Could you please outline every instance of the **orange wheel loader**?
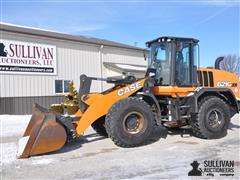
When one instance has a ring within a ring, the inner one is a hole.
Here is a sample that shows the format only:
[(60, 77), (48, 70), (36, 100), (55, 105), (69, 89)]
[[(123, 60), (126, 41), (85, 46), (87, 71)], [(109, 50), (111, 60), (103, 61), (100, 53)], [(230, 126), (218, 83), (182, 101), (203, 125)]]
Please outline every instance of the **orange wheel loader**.
[[(18, 158), (26, 158), (31, 156), (45, 153), (55, 151), (63, 147), (66, 143), (75, 139), (82, 135), (85, 130), (91, 126), (101, 135), (109, 137), (117, 146), (124, 147), (135, 147), (144, 144), (152, 136), (153, 130), (156, 126), (178, 127), (187, 126), (191, 126), (192, 132), (196, 137), (207, 139), (213, 139), (220, 138), (226, 135), (229, 123), (232, 116), (240, 111), (240, 85), (237, 75), (220, 69), (219, 66), (224, 57), (219, 57), (215, 63), (215, 68), (199, 68), (199, 49), (198, 40), (192, 38), (170, 37), (161, 37), (146, 43), (147, 47), (150, 49), (148, 61), (148, 68), (144, 78), (138, 79), (131, 75), (127, 75), (119, 77), (97, 78), (84, 75), (80, 75), (80, 87), (78, 95), (79, 110), (72, 116), (64, 116), (48, 110), (36, 104), (33, 109), (33, 115), (23, 136), (19, 141)], [(100, 80), (115, 84), (114, 87), (100, 93), (90, 93), (91, 82), (94, 80)]]

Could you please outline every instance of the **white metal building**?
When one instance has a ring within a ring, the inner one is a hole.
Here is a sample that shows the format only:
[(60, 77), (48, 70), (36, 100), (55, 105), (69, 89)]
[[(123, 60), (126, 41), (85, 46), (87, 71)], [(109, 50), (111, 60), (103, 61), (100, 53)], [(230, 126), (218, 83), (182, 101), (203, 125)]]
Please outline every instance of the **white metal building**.
[[(5, 24), (0, 24), (0, 110), (0, 114), (22, 114), (31, 113), (31, 107), (34, 102), (46, 107), (53, 103), (59, 103), (63, 100), (64, 94), (68, 91), (67, 86), (69, 80), (73, 80), (77, 89), (79, 88), (79, 76), (84, 73), (89, 76), (104, 77), (118, 75), (124, 70), (133, 72), (140, 76), (143, 74), (146, 63), (144, 60), (144, 49), (111, 41), (83, 36), (77, 36), (37, 29)], [(110, 86), (102, 82), (93, 82), (91, 91), (102, 91)]]

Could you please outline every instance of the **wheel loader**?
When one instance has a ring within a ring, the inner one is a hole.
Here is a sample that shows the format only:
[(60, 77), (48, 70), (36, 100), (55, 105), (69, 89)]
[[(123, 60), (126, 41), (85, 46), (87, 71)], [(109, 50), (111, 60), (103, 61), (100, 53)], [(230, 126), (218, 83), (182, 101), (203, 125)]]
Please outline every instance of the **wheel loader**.
[[(91, 126), (101, 135), (109, 137), (117, 146), (124, 147), (134, 147), (144, 145), (152, 135), (155, 127), (162, 126), (178, 128), (186, 125), (191, 127), (193, 135), (200, 138), (207, 139), (214, 139), (224, 137), (227, 133), (228, 126), (233, 115), (239, 112), (240, 106), (240, 87), (239, 80), (237, 75), (220, 69), (220, 63), (224, 57), (217, 58), (214, 68), (199, 68), (199, 47), (197, 39), (176, 37), (161, 37), (145, 43), (149, 49), (148, 67), (144, 78), (137, 78), (130, 74), (119, 77), (97, 78), (84, 75), (80, 75), (80, 88), (78, 94), (78, 103), (79, 109), (74, 115), (68, 116), (57, 113), (44, 108), (36, 104), (33, 108), (33, 114), (23, 136), (19, 141), (18, 158), (26, 158), (35, 155), (56, 151), (63, 147), (66, 143), (75, 139), (83, 135), (84, 131)], [(91, 82), (97, 80), (105, 81), (108, 83), (114, 83), (113, 87), (101, 93), (90, 93)]]

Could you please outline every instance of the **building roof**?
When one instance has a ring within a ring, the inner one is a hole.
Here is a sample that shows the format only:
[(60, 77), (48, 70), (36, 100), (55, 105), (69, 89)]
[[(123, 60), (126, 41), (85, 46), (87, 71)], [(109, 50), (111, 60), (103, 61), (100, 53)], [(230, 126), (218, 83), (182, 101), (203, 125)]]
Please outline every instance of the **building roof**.
[(97, 38), (85, 36), (81, 36), (66, 34), (64, 33), (51, 31), (37, 28), (31, 27), (21, 26), (12, 24), (4, 23), (0, 22), (0, 30), (9, 32), (26, 34), (31, 35), (33, 35), (45, 37), (59, 39), (73, 41), (81, 42), (85, 43), (89, 43), (99, 45), (103, 45), (107, 46), (123, 48), (137, 50), (144, 51), (145, 49), (129, 45), (112, 41), (104, 39)]
[(126, 72), (141, 73), (145, 73), (147, 69), (147, 65), (143, 65), (129, 64), (117, 63), (107, 62), (103, 62), (104, 66), (108, 68), (121, 73), (122, 72)]

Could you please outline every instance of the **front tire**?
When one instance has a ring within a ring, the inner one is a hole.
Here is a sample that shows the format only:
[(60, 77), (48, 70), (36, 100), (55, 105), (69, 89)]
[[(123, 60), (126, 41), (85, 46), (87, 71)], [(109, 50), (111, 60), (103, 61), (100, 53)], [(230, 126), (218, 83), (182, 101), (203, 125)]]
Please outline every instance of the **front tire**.
[(191, 122), (193, 134), (198, 137), (205, 139), (215, 139), (223, 137), (227, 134), (227, 130), (229, 125), (230, 119), (230, 109), (227, 103), (220, 98), (212, 96), (210, 97), (203, 98), (199, 104), (199, 111), (195, 118)]
[(117, 146), (124, 147), (134, 147), (142, 145), (146, 143), (146, 142), (152, 134), (154, 127), (154, 117), (149, 105), (143, 100), (135, 97), (131, 97), (124, 99), (120, 100), (113, 105), (109, 111), (106, 117), (105, 125), (108, 135), (113, 141)]

